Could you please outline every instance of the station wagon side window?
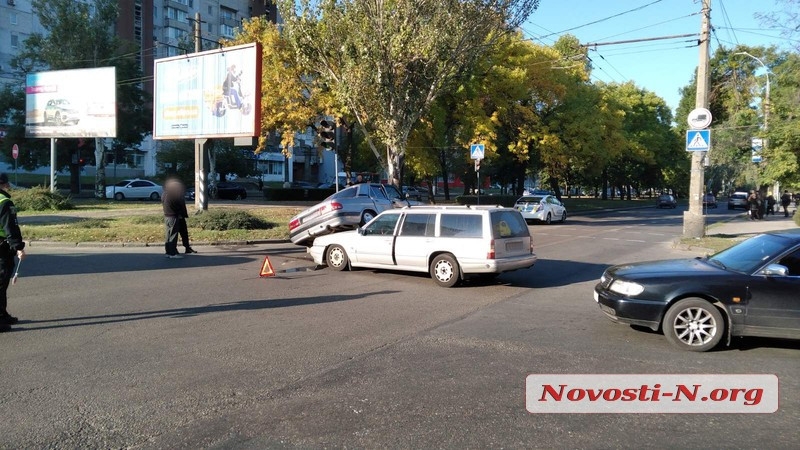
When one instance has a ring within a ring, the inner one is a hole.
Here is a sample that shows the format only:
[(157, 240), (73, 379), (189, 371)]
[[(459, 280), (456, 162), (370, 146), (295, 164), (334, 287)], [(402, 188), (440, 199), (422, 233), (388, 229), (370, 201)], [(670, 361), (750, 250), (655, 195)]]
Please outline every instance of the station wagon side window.
[(440, 237), (479, 238), (483, 236), (483, 216), (475, 214), (442, 214), (440, 221)]
[(507, 211), (492, 211), (491, 217), (493, 236), (495, 239), (519, 237), (526, 237), (530, 235), (527, 225), (521, 215), (517, 212), (513, 210)]
[(377, 217), (372, 221), (366, 225), (363, 231), (363, 235), (380, 235), (384, 236), (389, 235), (389, 236), (393, 235), (397, 223), (400, 216), (399, 214), (384, 214)]
[(433, 237), (435, 234), (435, 224), (436, 214), (407, 214), (403, 222), (400, 233), (401, 236), (416, 236)]

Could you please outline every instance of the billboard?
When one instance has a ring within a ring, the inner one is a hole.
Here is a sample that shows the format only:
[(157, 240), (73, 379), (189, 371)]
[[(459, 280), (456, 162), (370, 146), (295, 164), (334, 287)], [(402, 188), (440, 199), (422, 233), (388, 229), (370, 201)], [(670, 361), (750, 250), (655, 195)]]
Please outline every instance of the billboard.
[(154, 139), (181, 139), (223, 137), (251, 137), (260, 135), (261, 61), (260, 45), (253, 43), (186, 55), (156, 60), (154, 74)]
[(73, 138), (116, 137), (116, 72), (114, 67), (66, 70), (33, 73), (26, 76), (26, 121), (25, 134), (27, 138)]

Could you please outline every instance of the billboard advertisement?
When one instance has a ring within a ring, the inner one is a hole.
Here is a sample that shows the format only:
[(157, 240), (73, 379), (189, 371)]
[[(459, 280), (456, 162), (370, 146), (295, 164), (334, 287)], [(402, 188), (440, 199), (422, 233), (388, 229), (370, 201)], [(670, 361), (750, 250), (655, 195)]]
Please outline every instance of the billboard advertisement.
[(27, 138), (73, 138), (116, 137), (116, 72), (114, 67), (66, 70), (33, 73), (26, 76), (26, 123), (25, 134)]
[(154, 74), (154, 139), (181, 139), (223, 137), (239, 137), (258, 136), (260, 132), (260, 107), (261, 53), (259, 44), (254, 43), (186, 55), (156, 60)]

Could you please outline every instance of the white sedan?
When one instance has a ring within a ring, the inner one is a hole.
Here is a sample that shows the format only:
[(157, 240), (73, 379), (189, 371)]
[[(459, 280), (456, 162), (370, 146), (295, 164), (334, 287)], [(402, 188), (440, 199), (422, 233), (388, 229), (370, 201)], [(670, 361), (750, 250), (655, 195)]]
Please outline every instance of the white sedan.
[(515, 208), (520, 212), (526, 221), (537, 221), (549, 224), (555, 219), (562, 223), (566, 221), (567, 215), (566, 209), (562, 202), (552, 195), (531, 195), (529, 196), (524, 196), (518, 199), (515, 204)]
[(163, 190), (162, 186), (151, 181), (139, 179), (121, 180), (113, 186), (106, 186), (106, 198), (112, 198), (119, 201), (126, 199), (149, 199), (155, 201), (160, 200), (163, 194)]

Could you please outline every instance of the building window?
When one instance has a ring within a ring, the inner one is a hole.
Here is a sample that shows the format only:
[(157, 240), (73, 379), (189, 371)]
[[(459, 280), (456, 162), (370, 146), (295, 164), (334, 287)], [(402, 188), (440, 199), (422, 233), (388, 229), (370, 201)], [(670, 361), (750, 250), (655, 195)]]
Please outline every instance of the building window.
[(211, 5), (208, 5), (208, 15), (211, 17), (213, 17), (213, 9)]
[(213, 33), (213, 24), (210, 22), (208, 22), (207, 25), (207, 29), (209, 33)]
[(235, 20), (236, 20), (236, 11), (228, 8), (222, 7), (220, 7), (220, 16), (222, 19)]
[(172, 0), (175, 1), (177, 3), (187, 6), (191, 6), (190, 4), (190, 0)]
[(165, 27), (165, 34), (168, 40), (169, 39), (174, 39), (179, 40), (185, 37), (186, 37), (187, 33), (184, 31), (180, 29), (171, 27)]
[(17, 15), (15, 12), (11, 12), (10, 15), (10, 23), (13, 25), (17, 25)]
[(10, 42), (12, 48), (17, 48), (19, 43), (18, 35), (15, 33), (11, 33), (11, 37)]
[(265, 169), (264, 173), (268, 175), (283, 175), (284, 161), (271, 161), (267, 160)]
[(231, 38), (234, 37), (234, 27), (225, 24), (221, 24), (220, 27), (220, 34), (223, 36)]
[(165, 11), (165, 17), (169, 19), (184, 23), (189, 23), (188, 13), (184, 11), (171, 7), (167, 7)]

